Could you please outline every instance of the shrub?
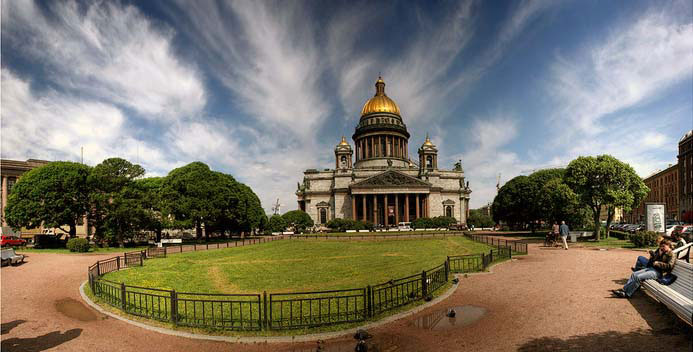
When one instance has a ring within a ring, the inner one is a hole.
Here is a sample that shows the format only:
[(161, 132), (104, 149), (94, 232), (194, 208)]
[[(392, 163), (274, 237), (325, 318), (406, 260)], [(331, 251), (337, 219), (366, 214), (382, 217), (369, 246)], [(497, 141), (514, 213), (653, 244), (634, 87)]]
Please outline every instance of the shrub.
[(89, 242), (86, 239), (82, 238), (73, 238), (68, 240), (67, 245), (67, 249), (69, 249), (71, 253), (72, 252), (82, 252), (80, 253), (88, 252), (90, 248)]
[(659, 234), (653, 231), (641, 231), (631, 235), (629, 239), (636, 247), (650, 247), (656, 245), (656, 241), (659, 235)]
[(268, 223), (268, 227), (271, 232), (283, 232), (286, 227), (286, 224), (282, 216), (278, 215), (275, 214), (270, 217)]

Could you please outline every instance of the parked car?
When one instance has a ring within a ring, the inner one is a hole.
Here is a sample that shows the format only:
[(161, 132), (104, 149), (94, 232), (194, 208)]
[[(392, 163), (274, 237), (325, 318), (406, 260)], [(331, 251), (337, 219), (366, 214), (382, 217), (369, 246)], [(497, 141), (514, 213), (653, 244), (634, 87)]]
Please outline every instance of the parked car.
[(688, 242), (692, 242), (693, 240), (693, 226), (689, 226), (683, 233), (682, 231), (682, 237)]
[(22, 246), (26, 245), (26, 241), (25, 240), (15, 236), (6, 236), (2, 235), (0, 241), (0, 246), (3, 247), (9, 247)]
[(691, 224), (687, 224), (685, 225), (680, 225), (676, 226), (672, 232), (671, 231), (671, 235), (676, 234), (680, 234), (684, 233), (689, 229), (693, 228), (693, 225)]

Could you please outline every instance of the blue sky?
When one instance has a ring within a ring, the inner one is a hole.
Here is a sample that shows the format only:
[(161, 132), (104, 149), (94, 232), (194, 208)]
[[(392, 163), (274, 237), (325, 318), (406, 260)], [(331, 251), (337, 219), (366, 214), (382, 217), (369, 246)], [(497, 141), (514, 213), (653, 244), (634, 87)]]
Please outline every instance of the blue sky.
[(278, 197), (287, 210), (296, 207), (294, 191), (304, 169), (333, 167), (333, 149), (342, 135), (352, 136), (363, 103), (374, 93), (373, 85), (379, 73), (385, 78), (387, 94), (398, 103), (411, 134), (410, 153), (414, 154), (428, 132), (439, 149), (439, 166), (450, 168), (460, 158), (473, 192), (471, 205), (476, 208), (492, 200), (498, 173), (503, 181), (539, 168), (565, 165), (579, 155), (611, 154), (631, 164), (642, 177), (676, 162), (678, 139), (693, 126), (693, 8), (690, 1), (421, 1), (341, 1), (146, 1), (140, 2), (2, 1), (2, 127), (1, 156), (13, 159), (79, 160), (82, 145), (85, 163), (94, 165), (108, 157), (119, 156), (144, 165), (150, 175), (165, 175), (170, 169), (198, 160), (234, 176), (257, 191), (267, 211)]

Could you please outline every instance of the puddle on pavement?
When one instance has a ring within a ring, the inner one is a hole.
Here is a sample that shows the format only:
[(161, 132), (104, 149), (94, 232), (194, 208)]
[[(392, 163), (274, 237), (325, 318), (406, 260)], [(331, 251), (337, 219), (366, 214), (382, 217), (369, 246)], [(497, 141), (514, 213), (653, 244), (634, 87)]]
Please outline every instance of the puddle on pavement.
[[(462, 305), (464, 306), (459, 306), (438, 310), (418, 318), (412, 324), (420, 329), (435, 330), (445, 330), (464, 327), (473, 324), (484, 316), (487, 310), (485, 308), (471, 305)], [(450, 309), (455, 309), (455, 317), (448, 317), (447, 314)]]
[[(358, 341), (353, 339), (347, 339), (349, 340), (318, 342), (311, 346), (296, 348), (289, 350), (291, 352), (355, 352)], [(368, 352), (396, 352), (401, 351), (400, 347), (395, 343), (396, 337), (392, 336), (380, 337), (375, 335), (375, 337), (365, 340), (366, 346)]]
[(82, 321), (92, 321), (97, 319), (97, 315), (82, 303), (74, 299), (70, 298), (65, 298), (59, 300), (55, 302), (55, 306), (57, 310), (68, 317)]

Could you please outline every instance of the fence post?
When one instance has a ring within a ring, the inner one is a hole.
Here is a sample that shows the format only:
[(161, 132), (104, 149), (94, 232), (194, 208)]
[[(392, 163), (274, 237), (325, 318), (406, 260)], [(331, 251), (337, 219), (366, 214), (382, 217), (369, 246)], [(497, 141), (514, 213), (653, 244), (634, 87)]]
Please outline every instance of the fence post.
[(493, 262), (493, 250), (490, 250), (489, 255), (490, 259), (489, 260), (489, 264)]
[(126, 307), (126, 297), (127, 299), (126, 291), (126, 287), (124, 283), (121, 283), (121, 306), (123, 311), (126, 312), (127, 312)]
[(144, 253), (142, 252), (140, 252), (140, 266), (143, 266), (144, 257)]
[(368, 296), (363, 303), (367, 306), (363, 308), (367, 309), (366, 310), (366, 316), (371, 317), (373, 316), (373, 303), (372, 299), (373, 289), (369, 284), (367, 287), (366, 285), (366, 295)]
[(265, 291), (263, 291), (263, 311), (264, 321), (264, 325), (267, 330), (269, 330), (269, 323), (267, 319), (267, 292)]
[(120, 270), (120, 256), (116, 256), (117, 270)]
[(171, 318), (170, 316), (171, 322), (175, 325), (177, 325), (178, 319), (177, 315), (178, 305), (177, 294), (175, 290), (175, 289), (171, 291), (170, 295), (171, 307), (170, 312), (171, 310)]
[(449, 271), (450, 273), (449, 264), (449, 255), (444, 263), (445, 271), (445, 281), (447, 282), (449, 278)]
[(101, 276), (100, 267), (100, 260), (97, 260), (97, 276), (101, 277), (99, 276)]
[(426, 270), (422, 271), (422, 296), (424, 299), (427, 295), (427, 285)]

